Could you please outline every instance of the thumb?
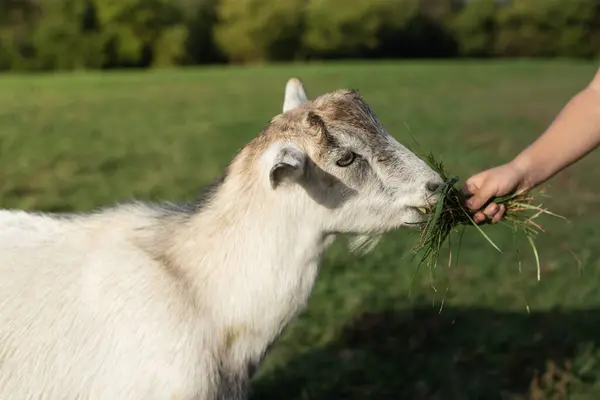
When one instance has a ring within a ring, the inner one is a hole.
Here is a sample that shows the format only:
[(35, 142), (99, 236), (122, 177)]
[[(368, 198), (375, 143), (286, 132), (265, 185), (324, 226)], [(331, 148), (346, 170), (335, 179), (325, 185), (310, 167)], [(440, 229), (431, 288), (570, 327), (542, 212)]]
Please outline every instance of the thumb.
[(473, 210), (478, 210), (482, 208), (486, 204), (490, 198), (494, 196), (496, 191), (493, 184), (491, 180), (487, 179), (489, 180), (484, 180), (482, 184), (478, 189), (473, 191), (473, 196), (467, 200), (467, 206)]
[(461, 192), (466, 196), (468, 197), (472, 196), (475, 192), (479, 190), (480, 183), (479, 181), (481, 180), (478, 175), (475, 175), (470, 178), (465, 182), (464, 183), (461, 188)]

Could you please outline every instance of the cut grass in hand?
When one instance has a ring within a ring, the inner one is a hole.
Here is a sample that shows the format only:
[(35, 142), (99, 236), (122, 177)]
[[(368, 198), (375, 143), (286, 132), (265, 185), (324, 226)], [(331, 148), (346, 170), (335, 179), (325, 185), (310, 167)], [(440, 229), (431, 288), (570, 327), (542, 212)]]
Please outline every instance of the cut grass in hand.
[[(431, 269), (435, 268), (443, 245), (453, 231), (460, 227), (472, 226), (481, 234), (486, 241), (498, 251), (503, 252), (489, 237), (473, 219), (474, 212), (464, 206), (466, 198), (465, 194), (456, 186), (459, 178), (449, 178), (444, 169), (443, 163), (430, 154), (420, 157), (443, 178), (444, 183), (438, 189), (440, 196), (438, 202), (429, 210), (420, 211), (430, 215), (426, 222), (421, 226), (419, 241), (414, 249), (415, 253), (421, 253), (420, 265), (424, 264)], [(535, 237), (541, 232), (545, 232), (544, 228), (536, 221), (539, 216), (545, 214), (564, 219), (564, 217), (553, 213), (539, 205), (535, 205), (536, 197), (528, 193), (522, 193), (491, 199), (498, 204), (503, 204), (506, 208), (505, 217), (499, 223), (512, 229), (515, 234), (523, 233), (532, 249), (537, 267), (537, 279), (540, 280), (540, 264), (539, 255), (535, 243)]]

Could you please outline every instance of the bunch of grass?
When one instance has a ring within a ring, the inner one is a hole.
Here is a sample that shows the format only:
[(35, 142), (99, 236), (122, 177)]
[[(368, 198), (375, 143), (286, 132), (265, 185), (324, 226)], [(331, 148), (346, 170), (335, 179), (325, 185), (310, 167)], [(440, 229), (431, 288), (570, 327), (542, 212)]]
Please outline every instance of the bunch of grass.
[[(414, 249), (415, 253), (422, 255), (418, 265), (426, 264), (430, 268), (435, 268), (443, 245), (453, 232), (457, 232), (460, 227), (473, 226), (497, 251), (503, 252), (489, 237), (474, 220), (474, 212), (465, 206), (466, 195), (456, 186), (458, 182), (458, 177), (451, 178), (446, 174), (443, 163), (430, 153), (420, 157), (443, 178), (444, 183), (438, 190), (440, 194), (438, 202), (429, 210), (421, 210), (429, 214), (429, 218), (421, 227), (420, 238)], [(506, 209), (504, 219), (498, 223), (507, 226), (516, 234), (521, 233), (525, 236), (533, 252), (537, 268), (537, 279), (540, 280), (540, 263), (539, 256), (535, 241), (537, 235), (545, 230), (537, 220), (540, 216), (545, 214), (564, 219), (566, 218), (549, 211), (540, 204), (535, 204), (537, 198), (530, 193), (521, 193), (512, 195), (490, 199), (496, 203), (504, 205)]]

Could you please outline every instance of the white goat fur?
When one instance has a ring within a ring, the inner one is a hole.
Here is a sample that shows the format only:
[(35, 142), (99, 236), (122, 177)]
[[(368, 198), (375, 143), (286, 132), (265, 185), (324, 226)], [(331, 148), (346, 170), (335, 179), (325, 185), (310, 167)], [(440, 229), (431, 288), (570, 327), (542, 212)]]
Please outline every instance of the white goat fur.
[[(175, 207), (133, 203), (103, 209), (87, 214), (57, 215), (8, 210), (0, 211), (0, 399), (212, 400), (245, 398), (247, 382), (267, 350), (293, 318), (303, 309), (314, 283), (322, 253), (338, 233), (377, 235), (423, 218), (413, 207), (427, 206), (427, 183), (441, 180), (423, 162), (392, 139), (372, 115), (334, 109), (358, 98), (352, 92), (338, 91), (309, 102), (300, 80), (291, 79), (286, 86), (283, 113), (274, 118), (264, 133), (239, 152), (230, 165), (225, 178), (201, 205)], [(352, 134), (348, 124), (335, 114), (347, 112), (355, 122), (372, 127), (377, 142), (363, 141), (359, 128)], [(353, 148), (362, 158), (344, 169), (327, 161), (342, 149)], [(339, 147), (323, 150), (320, 134), (335, 136)]]

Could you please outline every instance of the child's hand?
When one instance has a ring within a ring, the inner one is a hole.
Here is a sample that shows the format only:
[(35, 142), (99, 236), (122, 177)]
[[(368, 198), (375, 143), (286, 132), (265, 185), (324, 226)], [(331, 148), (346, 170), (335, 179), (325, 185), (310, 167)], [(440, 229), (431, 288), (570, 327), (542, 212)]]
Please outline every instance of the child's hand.
[(497, 223), (504, 217), (505, 207), (496, 203), (492, 202), (482, 209), (490, 199), (521, 192), (527, 189), (525, 181), (525, 173), (513, 163), (509, 163), (489, 169), (474, 175), (467, 180), (463, 188), (466, 193), (472, 195), (466, 202), (467, 207), (474, 211), (479, 211), (474, 216), (474, 221), (478, 223), (484, 222), (488, 218), (492, 220), (492, 223)]

